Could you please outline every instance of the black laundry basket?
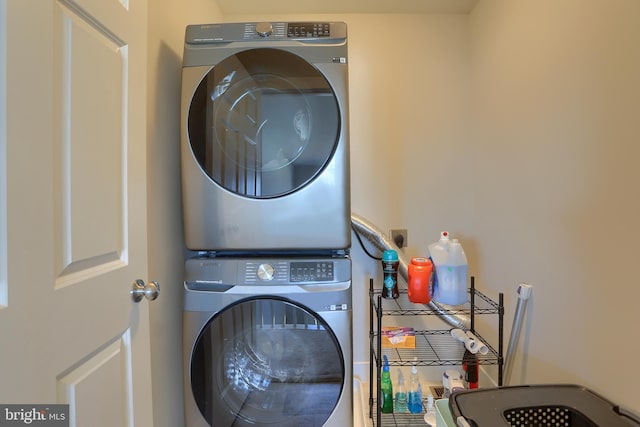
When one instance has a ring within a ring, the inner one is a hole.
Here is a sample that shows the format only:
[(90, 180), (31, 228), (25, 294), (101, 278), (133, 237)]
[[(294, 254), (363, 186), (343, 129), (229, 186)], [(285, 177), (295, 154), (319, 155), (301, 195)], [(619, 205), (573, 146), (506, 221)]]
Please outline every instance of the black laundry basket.
[(640, 426), (640, 421), (633, 414), (622, 412), (620, 408), (588, 389), (575, 385), (563, 385), (532, 385), (492, 388), (455, 392), (449, 398), (449, 404), (454, 420), (463, 417), (470, 427), (497, 427), (501, 426), (520, 427), (621, 427)]

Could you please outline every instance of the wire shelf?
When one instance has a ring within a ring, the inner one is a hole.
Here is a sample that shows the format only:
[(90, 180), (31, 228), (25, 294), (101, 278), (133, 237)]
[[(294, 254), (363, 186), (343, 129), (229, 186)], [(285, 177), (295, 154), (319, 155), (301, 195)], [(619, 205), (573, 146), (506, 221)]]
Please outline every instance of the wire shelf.
[[(425, 426), (424, 415), (426, 412), (426, 401), (424, 398), (422, 404), (423, 408), (422, 413), (418, 414), (406, 413), (401, 413), (381, 414), (381, 425), (386, 426), (402, 427), (417, 426)], [(372, 416), (373, 426), (377, 426), (377, 418)], [(373, 407), (377, 407), (377, 399), (373, 399)]]
[[(382, 309), (383, 315), (438, 315), (440, 312), (427, 304), (419, 304), (409, 301), (407, 289), (399, 289), (399, 298), (393, 299), (388, 299), (382, 298)], [(473, 310), (475, 314), (498, 314), (500, 309), (499, 305), (488, 297), (476, 289), (474, 289), (474, 305)], [(459, 314), (470, 315), (472, 311), (471, 302), (471, 288), (469, 288), (467, 302), (458, 306), (453, 306), (434, 302), (435, 306), (448, 314)], [(377, 310), (377, 298), (381, 294), (382, 290), (374, 290), (371, 295), (371, 303), (375, 310)]]
[[(374, 426), (413, 426), (424, 425), (423, 414), (382, 414), (374, 399), (380, 396), (380, 378), (384, 356), (388, 357), (389, 365), (400, 366), (456, 366), (473, 363), (475, 365), (498, 365), (498, 385), (502, 386), (503, 352), (503, 325), (504, 307), (503, 294), (499, 293), (499, 302), (497, 303), (475, 288), (474, 277), (471, 277), (466, 303), (455, 306), (435, 303), (425, 304), (417, 304), (409, 301), (407, 288), (401, 285), (398, 299), (382, 299), (382, 289), (374, 289), (374, 280), (370, 279), (369, 291), (370, 295), (370, 391), (369, 410)], [(466, 353), (464, 344), (451, 336), (451, 330), (414, 330), (416, 341), (415, 348), (383, 348), (380, 331), (383, 326), (383, 316), (408, 316), (454, 315), (468, 316), (470, 321), (469, 329), (488, 349), (487, 354), (477, 354), (470, 356)], [(498, 352), (475, 329), (475, 315), (494, 314), (498, 316)]]
[[(399, 366), (447, 366), (460, 365), (465, 355), (465, 349), (464, 344), (452, 337), (449, 330), (430, 330), (426, 331), (415, 331), (416, 343), (415, 348), (382, 348), (382, 356), (386, 355), (390, 365)], [(476, 354), (478, 365), (497, 365), (499, 362), (498, 354), (495, 349), (488, 344), (485, 339), (476, 333), (476, 337), (479, 339), (488, 347), (489, 351), (486, 355)], [(373, 359), (377, 363), (377, 337), (378, 333), (376, 330), (373, 335), (371, 350), (374, 356)]]

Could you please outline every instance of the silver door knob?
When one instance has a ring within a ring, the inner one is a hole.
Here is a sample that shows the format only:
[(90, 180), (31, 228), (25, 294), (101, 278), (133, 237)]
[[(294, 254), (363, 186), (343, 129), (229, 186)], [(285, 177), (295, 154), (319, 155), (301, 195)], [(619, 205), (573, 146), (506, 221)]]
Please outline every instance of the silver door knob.
[(155, 300), (159, 295), (160, 291), (160, 287), (158, 282), (153, 281), (146, 284), (143, 280), (138, 279), (133, 282), (130, 292), (131, 297), (135, 303), (139, 303), (142, 299), (146, 297), (149, 301)]

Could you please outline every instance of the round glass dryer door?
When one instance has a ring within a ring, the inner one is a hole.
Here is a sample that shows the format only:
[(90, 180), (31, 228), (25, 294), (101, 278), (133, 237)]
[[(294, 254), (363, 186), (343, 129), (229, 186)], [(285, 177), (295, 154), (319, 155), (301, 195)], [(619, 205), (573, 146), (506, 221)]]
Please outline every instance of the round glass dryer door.
[(334, 93), (328, 82), (318, 69), (295, 54), (277, 49), (261, 48), (242, 51), (228, 57), (212, 68), (199, 84), (193, 96), (188, 114), (188, 137), (194, 157), (204, 172), (221, 187), (240, 195), (253, 198), (270, 198), (289, 194), (311, 182), (326, 166), (333, 154), (339, 139), (340, 127), (339, 107)]
[(332, 413), (341, 395), (345, 377), (345, 369), (343, 355), (336, 337), (323, 320), (304, 308), (289, 301), (272, 297), (260, 297), (244, 300), (228, 307), (210, 320), (199, 336), (192, 352), (190, 371), (191, 386), (194, 398), (203, 417), (213, 427), (272, 426), (283, 427), (322, 426)]

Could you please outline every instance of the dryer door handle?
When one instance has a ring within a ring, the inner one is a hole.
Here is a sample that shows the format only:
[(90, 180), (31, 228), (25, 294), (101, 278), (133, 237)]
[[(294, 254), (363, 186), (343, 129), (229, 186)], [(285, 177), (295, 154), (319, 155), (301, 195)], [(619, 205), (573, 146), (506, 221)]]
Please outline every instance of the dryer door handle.
[(146, 297), (149, 301), (153, 301), (159, 296), (160, 290), (160, 286), (158, 282), (152, 281), (146, 284), (143, 280), (137, 278), (132, 284), (130, 292), (132, 299), (135, 303), (139, 303), (142, 299)]

